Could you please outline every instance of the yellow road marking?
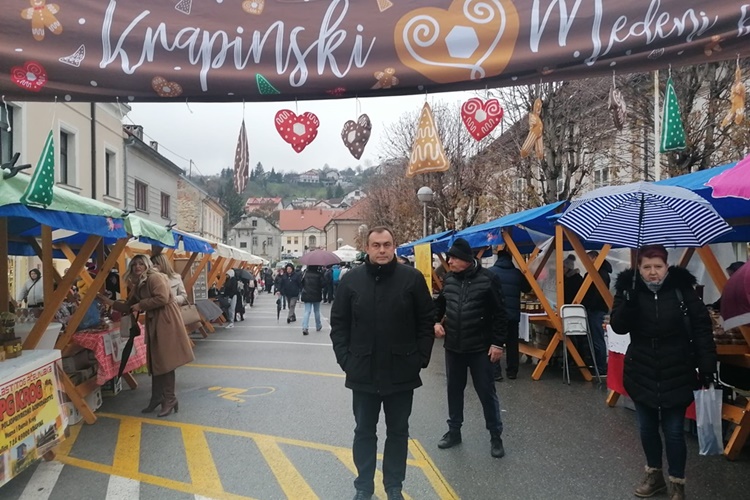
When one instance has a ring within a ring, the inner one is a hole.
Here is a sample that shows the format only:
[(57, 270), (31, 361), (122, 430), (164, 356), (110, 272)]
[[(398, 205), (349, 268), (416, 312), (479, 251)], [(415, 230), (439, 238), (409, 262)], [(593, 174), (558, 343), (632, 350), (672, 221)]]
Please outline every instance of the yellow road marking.
[(416, 439), (409, 439), (410, 451), (418, 460), (426, 465), (421, 467), (426, 477), (441, 500), (457, 500), (461, 497), (453, 490), (446, 479), (440, 472), (423, 447)]
[(232, 401), (239, 402), (245, 402), (245, 400), (236, 396), (247, 392), (247, 389), (214, 387), (211, 387), (207, 390), (214, 391), (221, 391), (219, 397)]
[(223, 487), (204, 433), (203, 431), (193, 428), (182, 428), (182, 434), (188, 467), (193, 484), (202, 489), (209, 491), (223, 491)]
[(68, 426), (69, 436), (57, 447), (55, 451), (56, 455), (69, 455), (71, 450), (77, 439), (79, 434), (82, 427), (82, 423), (78, 425)]
[[(141, 482), (190, 494), (199, 494), (217, 500), (256, 500), (253, 498), (229, 493), (221, 491), (212, 491), (202, 490), (191, 484), (139, 472), (129, 477), (130, 478)], [(111, 466), (67, 456), (59, 455), (57, 458), (61, 463), (96, 472), (108, 475), (118, 475), (116, 470)]]
[(283, 373), (329, 377), (340, 378), (344, 378), (345, 374), (336, 374), (332, 373), (298, 370), (270, 368), (230, 365), (208, 365), (191, 363), (183, 366), (190, 368), (219, 369), (223, 369), (253, 371), (259, 371)]
[(139, 472), (141, 432), (141, 422), (127, 419), (122, 419), (120, 424), (113, 462), (113, 467), (118, 475), (125, 477), (129, 477)]
[(296, 468), (284, 453), (274, 438), (264, 437), (255, 438), (255, 443), (271, 469), (285, 495), (290, 499), (311, 500), (318, 500), (318, 496), (314, 492)]

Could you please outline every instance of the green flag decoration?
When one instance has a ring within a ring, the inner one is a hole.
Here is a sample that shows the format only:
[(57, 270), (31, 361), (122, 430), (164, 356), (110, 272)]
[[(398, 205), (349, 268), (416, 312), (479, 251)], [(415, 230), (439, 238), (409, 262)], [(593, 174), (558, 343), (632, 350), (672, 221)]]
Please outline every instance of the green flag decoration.
[(668, 151), (684, 150), (686, 147), (686, 137), (680, 114), (679, 105), (671, 77), (668, 78), (666, 89), (662, 117), (662, 121), (660, 147), (660, 152), (664, 153)]
[(29, 205), (34, 205), (46, 207), (52, 203), (54, 180), (54, 147), (53, 132), (50, 131), (30, 182), (20, 201), (24, 204)]

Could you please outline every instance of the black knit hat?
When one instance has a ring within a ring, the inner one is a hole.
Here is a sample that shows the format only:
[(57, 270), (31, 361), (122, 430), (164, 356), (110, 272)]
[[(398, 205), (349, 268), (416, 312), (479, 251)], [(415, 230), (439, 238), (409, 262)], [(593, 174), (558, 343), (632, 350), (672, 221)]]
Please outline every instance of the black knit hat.
[(447, 253), (449, 256), (454, 257), (467, 262), (474, 262), (474, 256), (471, 247), (465, 239), (461, 238), (457, 238), (453, 243), (451, 247)]

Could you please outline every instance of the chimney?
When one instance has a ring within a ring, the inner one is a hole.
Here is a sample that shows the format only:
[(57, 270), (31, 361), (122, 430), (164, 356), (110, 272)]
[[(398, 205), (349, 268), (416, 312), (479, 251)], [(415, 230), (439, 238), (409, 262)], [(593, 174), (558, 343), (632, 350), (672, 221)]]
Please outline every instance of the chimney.
[(127, 124), (129, 125), (123, 125), (123, 128), (126, 133), (135, 137), (139, 139), (139, 140), (143, 140), (143, 127), (139, 125), (133, 125)]
[(150, 146), (156, 151), (158, 151), (158, 142), (156, 141), (150, 141)]

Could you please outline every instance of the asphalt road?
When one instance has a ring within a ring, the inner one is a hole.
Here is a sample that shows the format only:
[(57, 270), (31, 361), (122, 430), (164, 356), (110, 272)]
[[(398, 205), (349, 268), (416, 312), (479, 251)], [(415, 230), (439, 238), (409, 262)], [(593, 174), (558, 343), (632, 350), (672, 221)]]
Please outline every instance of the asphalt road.
[[(55, 461), (32, 467), (0, 490), (1, 500), (148, 499), (156, 500), (221, 498), (292, 499), (345, 499), (352, 498), (354, 473), (350, 450), (354, 424), (351, 412), (351, 397), (330, 346), (327, 304), (322, 306), (324, 330), (301, 335), (302, 305), (298, 305), (296, 323), (277, 322), (273, 296), (261, 293), (255, 305), (233, 329), (219, 329), (206, 340), (196, 340), (196, 362), (176, 371), (180, 412), (164, 418), (139, 413), (149, 400), (150, 380), (145, 374), (137, 377), (141, 387), (104, 400), (96, 425), (76, 425)], [(562, 384), (561, 368), (549, 367), (540, 382), (531, 381), (532, 365), (522, 364), (518, 380), (497, 382), (505, 428), (503, 437), (507, 454), (503, 459), (492, 459), (479, 401), (471, 386), (467, 387), (463, 444), (449, 450), (439, 450), (435, 445), (446, 429), (445, 375), (442, 345), (436, 342), (431, 364), (423, 373), (424, 386), (416, 391), (411, 424), (410, 456), (404, 491), (410, 499), (629, 499), (642, 474), (644, 462), (638, 438), (634, 412), (623, 407), (609, 408), (605, 405), (606, 390), (573, 375), (573, 385)], [(750, 453), (746, 450), (738, 461), (698, 456), (696, 438), (688, 436), (687, 495), (696, 499), (750, 498)]]

